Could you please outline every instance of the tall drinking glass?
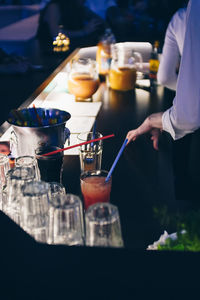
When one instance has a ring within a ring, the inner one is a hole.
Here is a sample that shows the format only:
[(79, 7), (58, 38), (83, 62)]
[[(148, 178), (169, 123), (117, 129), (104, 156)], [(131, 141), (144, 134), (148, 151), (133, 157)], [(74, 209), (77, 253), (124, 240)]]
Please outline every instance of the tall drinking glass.
[[(81, 172), (92, 170), (100, 170), (101, 168), (102, 157), (103, 145), (103, 141), (101, 140), (96, 142), (80, 146), (79, 149), (80, 164)], [(80, 133), (77, 137), (80, 143), (91, 140), (92, 139), (96, 139), (102, 137), (103, 137), (101, 133), (97, 132), (93, 133), (94, 132), (83, 132), (85, 133)]]
[(67, 194), (66, 193), (65, 188), (61, 183), (55, 182), (49, 182), (49, 185), (51, 193), (51, 197), (50, 201), (53, 203), (54, 201), (58, 201), (56, 200), (58, 196), (63, 195)]
[(7, 184), (5, 194), (6, 192), (6, 194), (3, 200), (3, 211), (14, 221), (18, 224), (20, 225), (20, 209), (22, 194), (21, 189), (22, 185), (26, 185), (27, 183), (32, 181), (35, 180), (35, 173), (33, 169), (34, 168), (26, 167), (13, 167), (15, 168), (9, 170), (7, 173)]
[(44, 156), (43, 154), (58, 150), (60, 149), (59, 147), (48, 145), (47, 147), (46, 145), (40, 147), (35, 150), (35, 153), (38, 165), (40, 172), (41, 179), (42, 181), (51, 182), (59, 182), (60, 184), (62, 177), (62, 173), (63, 159), (64, 155), (62, 151), (52, 155)]
[(110, 200), (110, 196), (112, 181), (112, 176), (106, 183), (105, 180), (108, 174), (108, 171), (102, 170), (91, 170), (93, 171), (88, 171), (81, 173), (80, 179), (81, 185), (81, 190), (83, 197), (85, 210), (87, 210), (90, 205), (100, 202), (109, 202)]
[(82, 203), (79, 197), (75, 195), (71, 194), (67, 194), (65, 195), (60, 195), (55, 198), (54, 201), (50, 201), (50, 207), (49, 214), (50, 218), (49, 229), (49, 235), (48, 244), (65, 244), (70, 246), (75, 245), (83, 245), (84, 241), (83, 217), (82, 207)]
[(21, 227), (38, 241), (41, 242), (46, 243), (48, 238), (49, 216), (49, 203), (51, 195), (49, 184), (45, 182), (41, 181), (32, 181), (22, 186), (21, 191), (22, 189), (21, 207), (20, 211), (21, 221)]
[(120, 219), (118, 209), (117, 207), (109, 203), (96, 203), (88, 208), (85, 215), (86, 229), (86, 245), (91, 246), (114, 247), (123, 247), (123, 241), (122, 237)]

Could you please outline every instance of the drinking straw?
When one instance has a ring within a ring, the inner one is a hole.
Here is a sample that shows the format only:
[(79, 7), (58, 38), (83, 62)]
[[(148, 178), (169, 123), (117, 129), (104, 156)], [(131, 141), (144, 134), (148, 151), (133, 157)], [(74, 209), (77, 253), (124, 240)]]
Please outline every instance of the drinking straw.
[(40, 118), (37, 112), (37, 110), (35, 106), (35, 104), (33, 104), (33, 108), (38, 122), (39, 127), (40, 126), (42, 126), (42, 123)]
[(100, 140), (107, 139), (115, 136), (113, 135), (115, 134), (110, 134), (112, 135), (109, 135), (95, 139), (78, 144), (73, 145), (65, 148), (60, 149), (50, 152), (43, 154), (41, 155), (46, 156), (58, 153), (59, 152), (60, 152), (74, 148), (80, 146), (94, 142), (96, 142)]
[(125, 139), (125, 140), (118, 153), (112, 166), (111, 167), (111, 168), (105, 180), (105, 182), (109, 182), (107, 181), (109, 180), (116, 165), (126, 145), (128, 141), (128, 139)]
[[(92, 139), (95, 139), (96, 127), (96, 119), (93, 126)], [(94, 145), (93, 141), (91, 144), (92, 148)]]

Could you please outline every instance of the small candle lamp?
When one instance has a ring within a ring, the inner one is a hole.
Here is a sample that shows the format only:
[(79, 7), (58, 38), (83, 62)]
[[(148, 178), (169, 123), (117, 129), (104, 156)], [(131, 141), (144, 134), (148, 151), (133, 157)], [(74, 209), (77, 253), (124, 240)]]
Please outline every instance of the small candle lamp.
[(66, 36), (63, 32), (63, 27), (61, 24), (59, 27), (59, 32), (57, 36), (55, 38), (53, 42), (53, 51), (56, 52), (64, 52), (68, 51), (70, 43), (70, 41), (69, 37)]

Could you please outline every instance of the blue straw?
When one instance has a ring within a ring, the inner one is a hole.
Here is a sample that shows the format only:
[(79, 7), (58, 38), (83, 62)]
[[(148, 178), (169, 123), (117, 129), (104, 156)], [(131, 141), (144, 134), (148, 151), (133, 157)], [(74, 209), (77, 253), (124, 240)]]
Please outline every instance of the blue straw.
[(118, 153), (116, 158), (115, 159), (115, 160), (105, 180), (105, 182), (108, 182), (116, 165), (126, 145), (128, 141), (128, 139), (125, 139), (125, 140)]
[[(96, 119), (93, 126), (92, 139), (95, 139), (96, 129)], [(92, 148), (94, 145), (93, 141), (91, 144)]]

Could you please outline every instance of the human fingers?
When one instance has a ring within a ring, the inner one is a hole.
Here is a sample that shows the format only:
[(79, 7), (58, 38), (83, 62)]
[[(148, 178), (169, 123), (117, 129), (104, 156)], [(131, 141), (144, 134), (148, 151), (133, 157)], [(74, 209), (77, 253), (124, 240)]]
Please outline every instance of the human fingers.
[(158, 143), (159, 142), (160, 130), (156, 129), (153, 129), (151, 132), (152, 135), (151, 139), (153, 142), (153, 146), (155, 150), (159, 150)]
[(132, 130), (128, 132), (126, 138), (128, 139), (127, 146), (131, 141), (135, 141), (137, 137), (137, 131), (136, 130)]

